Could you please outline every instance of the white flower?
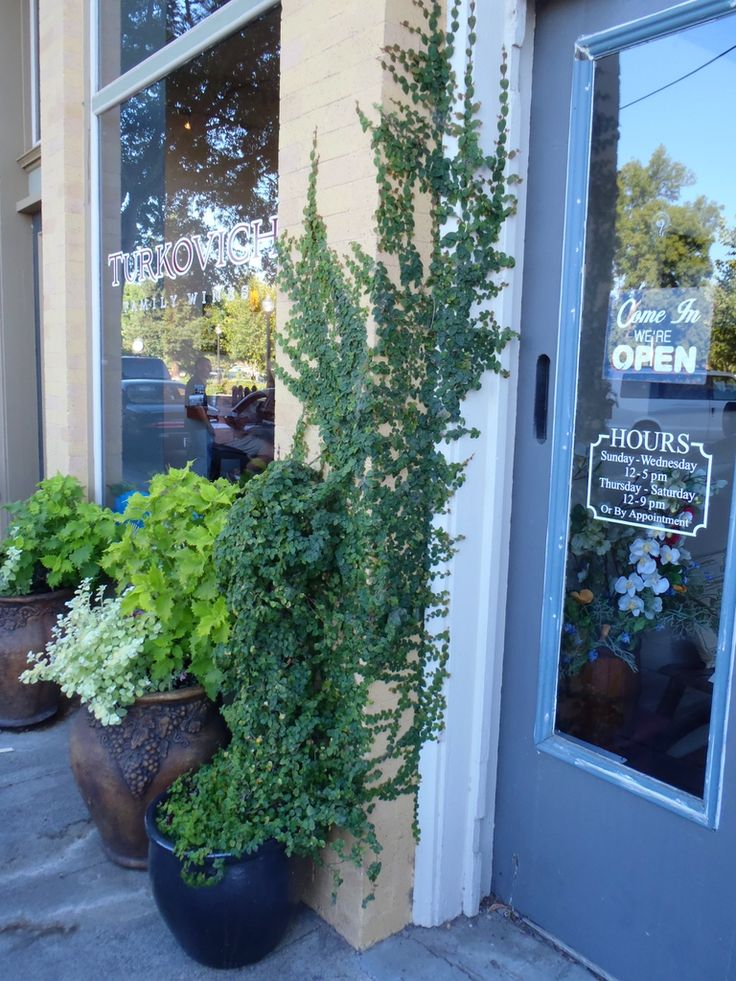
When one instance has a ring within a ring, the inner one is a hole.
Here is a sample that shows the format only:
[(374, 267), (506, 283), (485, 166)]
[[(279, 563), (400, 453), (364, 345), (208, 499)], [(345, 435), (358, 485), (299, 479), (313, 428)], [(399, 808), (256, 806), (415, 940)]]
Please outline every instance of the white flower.
[(670, 584), (668, 579), (655, 572), (644, 579), (644, 586), (649, 589), (656, 595), (666, 592)]
[(141, 654), (146, 639), (157, 636), (162, 627), (150, 615), (129, 616), (122, 614), (122, 597), (106, 598), (102, 588), (92, 595), (89, 580), (85, 580), (67, 606), (70, 612), (59, 619), (52, 631), (52, 639), (42, 654), (28, 654), (29, 669), (22, 674), (21, 680), (27, 683), (43, 680), (58, 682), (66, 694), (78, 694), (94, 715), (104, 725), (118, 725), (134, 698), (155, 687), (149, 676), (149, 663)]
[(680, 550), (672, 547), (666, 544), (661, 544), (659, 557), (662, 565), (667, 564), (677, 564), (680, 557)]
[(636, 563), (637, 571), (643, 575), (648, 575), (652, 573), (657, 566), (653, 559), (660, 554), (660, 544), (656, 537), (649, 537), (648, 539), (638, 538), (633, 541), (630, 546), (629, 559), (630, 563)]
[(645, 617), (650, 620), (654, 619), (655, 615), (661, 612), (663, 607), (661, 596), (651, 596), (647, 598), (647, 604), (644, 613)]
[(633, 597), (636, 593), (641, 591), (644, 587), (644, 581), (640, 576), (635, 573), (628, 577), (624, 576), (620, 576), (616, 581), (614, 585), (616, 592)]
[(638, 573), (643, 576), (651, 576), (655, 571), (657, 567), (656, 560), (649, 557), (642, 557), (637, 563), (636, 568)]
[(639, 596), (625, 595), (620, 598), (618, 606), (624, 612), (629, 612), (634, 616), (638, 616), (644, 609), (644, 602)]
[(592, 524), (591, 526), (576, 534), (572, 538), (570, 544), (571, 551), (576, 555), (581, 555), (588, 551), (594, 551), (596, 555), (603, 556), (611, 549), (611, 543), (606, 536), (605, 529)]

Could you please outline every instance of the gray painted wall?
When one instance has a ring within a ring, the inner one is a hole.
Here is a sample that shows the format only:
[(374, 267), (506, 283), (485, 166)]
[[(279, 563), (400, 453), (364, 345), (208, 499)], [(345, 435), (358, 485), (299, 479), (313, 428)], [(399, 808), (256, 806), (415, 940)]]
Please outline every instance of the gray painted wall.
[(27, 0), (0, 0), (0, 131), (0, 304), (0, 504), (29, 495), (39, 477), (36, 351), (34, 316), (33, 233), (31, 216), (17, 213), (17, 204), (29, 195), (29, 179), (17, 160), (30, 146), (29, 78), (30, 64)]

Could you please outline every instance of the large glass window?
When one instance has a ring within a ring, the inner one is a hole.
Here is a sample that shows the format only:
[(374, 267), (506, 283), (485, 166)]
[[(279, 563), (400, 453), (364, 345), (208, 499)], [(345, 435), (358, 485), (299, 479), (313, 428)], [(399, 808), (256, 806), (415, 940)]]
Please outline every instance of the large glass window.
[(564, 600), (555, 729), (606, 751), (628, 767), (702, 798), (710, 733), (714, 666), (717, 654), (736, 459), (736, 195), (732, 174), (736, 134), (723, 120), (724, 93), (736, 92), (736, 18), (731, 16), (601, 58), (596, 62), (584, 284)]
[(280, 11), (277, 7), (100, 117), (103, 394), (103, 446), (105, 481), (110, 501), (126, 490), (144, 489), (153, 472), (189, 461), (203, 475), (239, 477), (245, 470), (261, 469), (273, 456), (274, 394), (270, 365), (274, 308), (273, 247), (276, 237)]

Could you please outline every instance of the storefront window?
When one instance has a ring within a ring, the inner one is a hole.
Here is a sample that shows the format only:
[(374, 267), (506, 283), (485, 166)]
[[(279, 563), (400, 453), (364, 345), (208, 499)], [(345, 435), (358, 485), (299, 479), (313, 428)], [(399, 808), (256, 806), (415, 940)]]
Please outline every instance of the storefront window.
[(99, 0), (100, 40), (100, 78), (103, 85), (132, 68), (176, 38), (182, 35), (228, 2), (228, 0)]
[(188, 462), (202, 475), (237, 478), (245, 471), (262, 469), (273, 456), (274, 395), (269, 363), (274, 322), (273, 247), (276, 238), (280, 8), (275, 8), (100, 118), (104, 462), (108, 500), (130, 489), (144, 489), (152, 473)]
[(722, 103), (713, 93), (732, 90), (736, 71), (736, 18), (729, 17), (599, 59), (596, 65), (584, 285), (564, 607), (560, 643), (556, 729), (606, 751), (627, 766), (702, 798), (710, 735), (713, 673), (717, 655), (736, 460), (736, 199), (731, 172), (736, 143), (733, 128), (723, 124)]

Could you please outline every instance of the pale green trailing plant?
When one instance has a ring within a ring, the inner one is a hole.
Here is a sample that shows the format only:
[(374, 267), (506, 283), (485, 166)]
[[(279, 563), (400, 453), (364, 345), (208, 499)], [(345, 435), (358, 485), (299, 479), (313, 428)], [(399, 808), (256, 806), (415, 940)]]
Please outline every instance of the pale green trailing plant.
[(0, 596), (8, 596), (17, 594), (17, 588), (15, 584), (17, 580), (23, 554), (21, 549), (11, 545), (6, 549), (4, 559), (0, 567)]
[(84, 580), (67, 606), (70, 612), (59, 618), (52, 631), (52, 638), (43, 653), (30, 653), (28, 659), (31, 667), (21, 675), (21, 680), (29, 684), (40, 681), (56, 682), (67, 696), (78, 695), (89, 710), (103, 725), (114, 725), (120, 723), (130, 705), (140, 696), (157, 688), (164, 688), (172, 684), (174, 679), (162, 679), (155, 686), (150, 676), (150, 665), (140, 656), (146, 640), (158, 636), (161, 628), (151, 614), (127, 615), (122, 611), (124, 597), (104, 596), (104, 586), (93, 593), (90, 580)]

